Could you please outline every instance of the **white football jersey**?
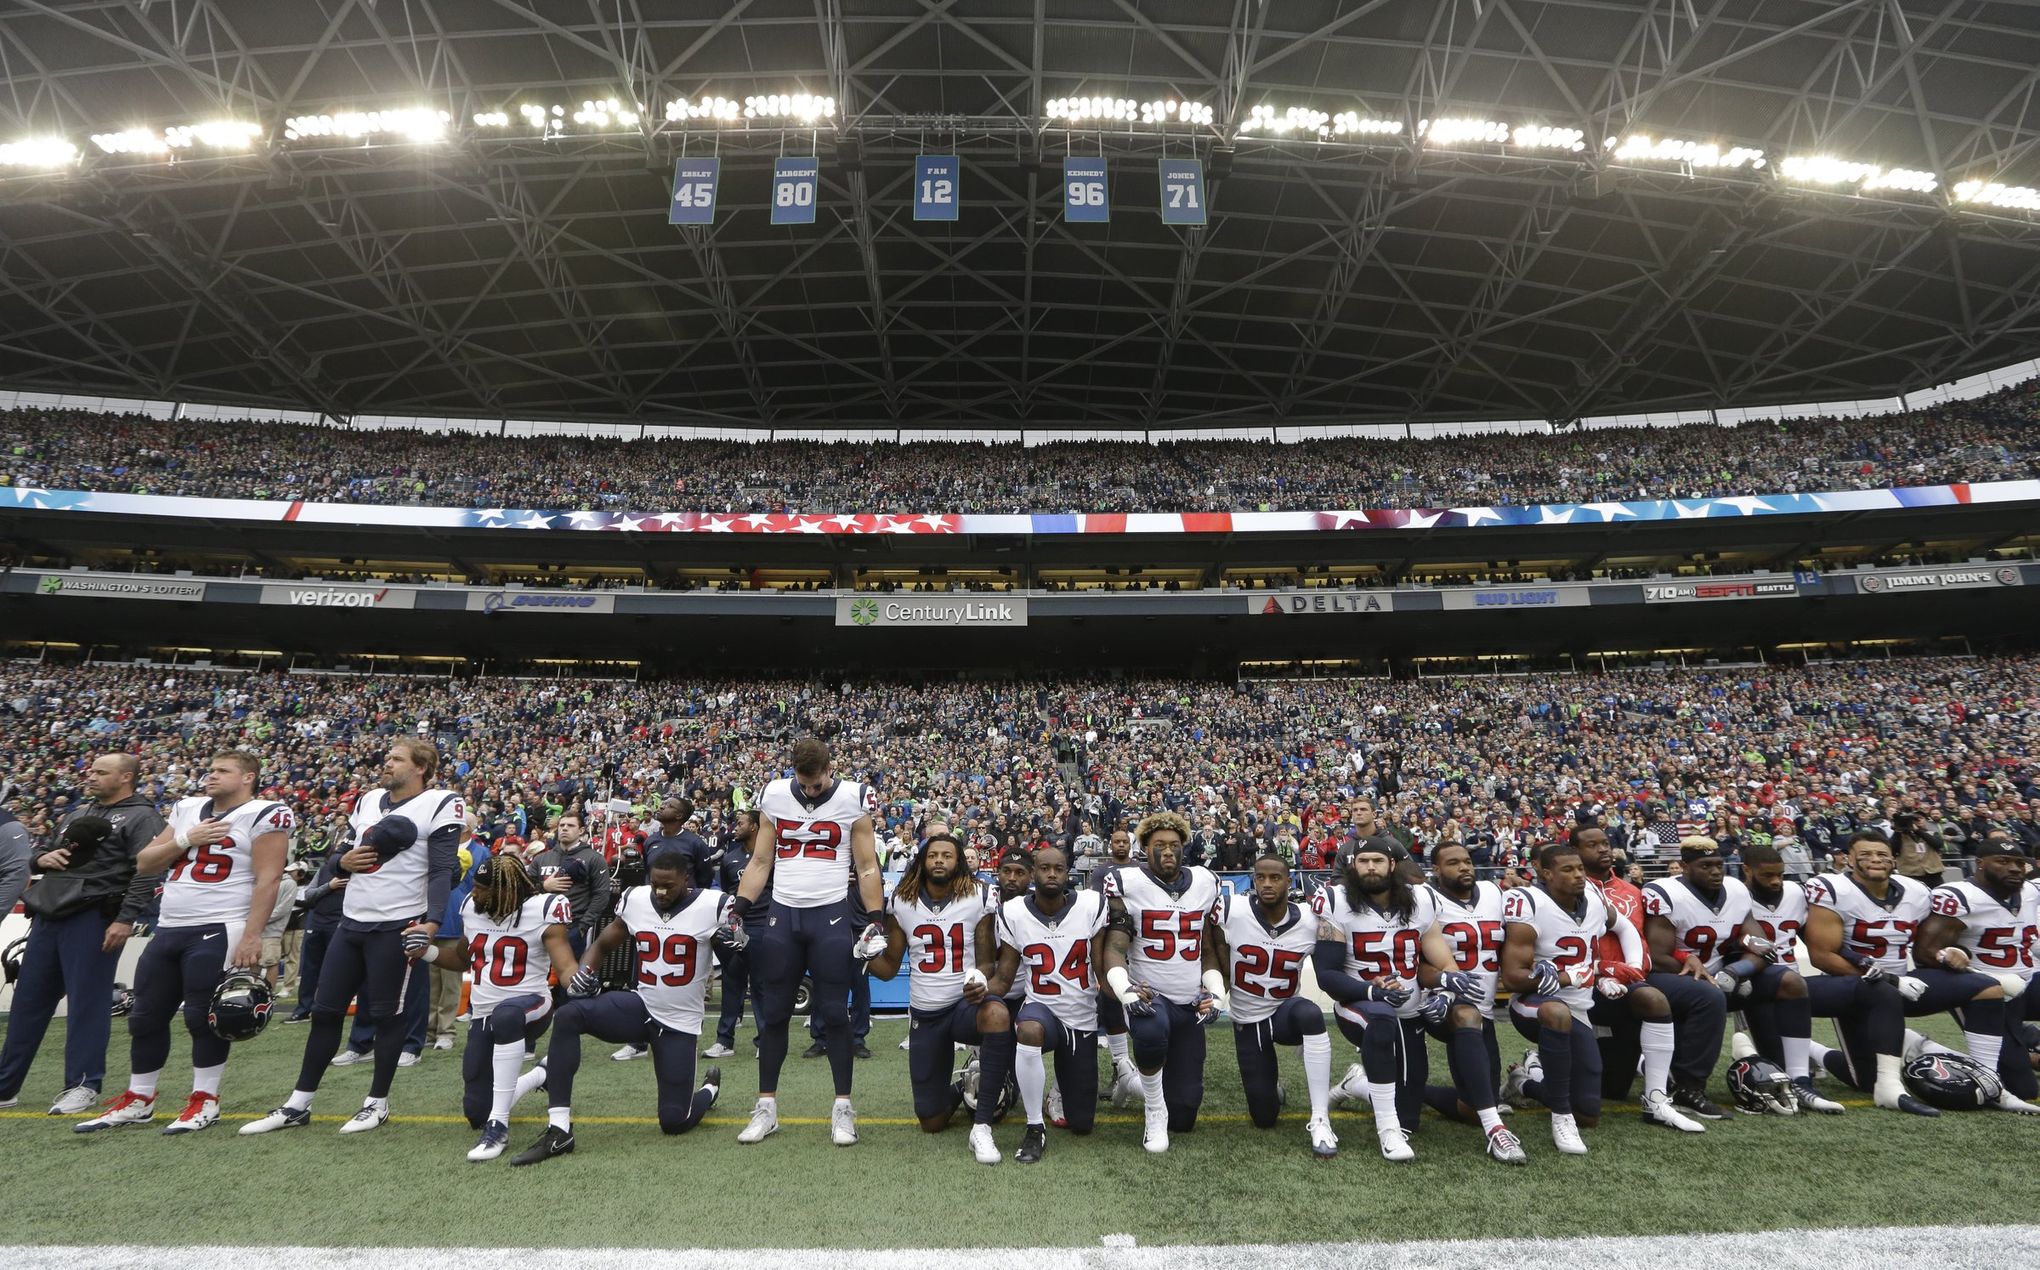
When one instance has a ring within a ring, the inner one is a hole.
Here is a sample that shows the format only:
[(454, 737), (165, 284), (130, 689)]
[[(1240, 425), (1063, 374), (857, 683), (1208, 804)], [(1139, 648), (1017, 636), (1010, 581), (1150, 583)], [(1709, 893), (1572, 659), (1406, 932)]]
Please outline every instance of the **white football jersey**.
[(780, 778), (769, 782), (755, 804), (760, 817), (774, 825), (777, 843), (772, 875), (773, 900), (791, 907), (810, 908), (847, 900), (853, 875), (851, 832), (856, 822), (873, 814), (877, 805), (876, 792), (860, 782), (840, 780), (818, 801), (811, 804), (802, 799), (792, 779)]
[(503, 1001), (515, 996), (537, 994), (546, 1004), (527, 1018), (539, 1019), (552, 1007), (548, 980), (554, 968), (543, 937), (549, 925), (571, 923), (570, 910), (564, 895), (539, 893), (526, 898), (507, 920), (500, 921), (480, 911), (471, 894), (462, 904), (460, 912), (468, 942), (472, 983), (469, 1013), (478, 1021)]
[(1115, 866), (1106, 875), (1101, 891), (1108, 900), (1118, 899), (1135, 925), (1128, 953), (1129, 979), (1153, 990), (1157, 996), (1180, 1005), (1195, 1006), (1201, 993), (1203, 930), (1222, 892), (1215, 875), (1202, 865), (1181, 867), (1175, 888), (1166, 887), (1144, 865)]
[[(1422, 994), (1416, 991), (1419, 967), (1422, 963), (1422, 935), (1434, 925), (1437, 915), (1436, 898), (1427, 886), (1414, 887), (1412, 911), (1406, 922), (1365, 902), (1357, 910), (1349, 905), (1345, 885), (1334, 883), (1319, 890), (1312, 901), (1315, 914), (1335, 931), (1345, 946), (1345, 972), (1361, 979), (1399, 978), (1412, 991), (1409, 1000), (1396, 1010), (1399, 1017), (1414, 1017), (1420, 1008)], [(1350, 1005), (1342, 1002), (1335, 1007), (1338, 1015), (1351, 1021), (1364, 1023), (1364, 1017)]]
[[(187, 850), (164, 876), (158, 927), (163, 930), (217, 924), (244, 925), (249, 917), (255, 882), (251, 848), (255, 839), (271, 832), (291, 833), (296, 821), (287, 803), (252, 798), (220, 816), (231, 830), (228, 837), (217, 843)], [(175, 803), (167, 823), (173, 834), (187, 832), (215, 816), (210, 798), (189, 796)]]
[(1733, 877), (1724, 877), (1718, 904), (1710, 904), (1683, 878), (1665, 878), (1643, 887), (1645, 917), (1661, 917), (1669, 921), (1675, 933), (1676, 947), (1685, 949), (1700, 959), (1709, 975), (1720, 971), (1724, 963), (1723, 946), (1736, 939), (1753, 906), (1745, 884)]
[(1936, 887), (1930, 894), (1930, 912), (1959, 921), (1964, 928), (1956, 943), (1971, 955), (1972, 969), (1993, 973), (2011, 973), (2027, 980), (2033, 975), (2036, 926), (2040, 926), (2040, 895), (2031, 884), (2022, 884), (2012, 897), (2016, 912), (1975, 881), (1965, 880)]
[(401, 815), (417, 826), (414, 844), (369, 871), (351, 874), (343, 893), (343, 917), (359, 922), (369, 923), (426, 918), (437, 921), (441, 914), (427, 914), (430, 861), (428, 841), (433, 832), (449, 826), (465, 833), (465, 800), (459, 793), (443, 789), (427, 789), (407, 801), (391, 805), (388, 791), (378, 788), (361, 795), (349, 820), (355, 845), (365, 842), (369, 831), (387, 815)]
[(1431, 885), (1439, 929), (1453, 955), (1456, 968), (1474, 976), (1479, 986), (1478, 1006), (1485, 1017), (1493, 1018), (1502, 946), (1505, 940), (1502, 888), (1490, 881), (1476, 881), (1470, 902), (1462, 904), (1441, 888)]
[(980, 922), (998, 911), (997, 887), (965, 877), (958, 886), (959, 893), (938, 908), (929, 906), (925, 892), (911, 903), (895, 896), (888, 899), (888, 909), (906, 938), (910, 1007), (916, 1010), (952, 1009), (963, 998), (963, 978), (971, 969), (978, 969), (976, 935)]
[(1807, 912), (1806, 890), (1799, 882), (1788, 879), (1781, 883), (1781, 892), (1777, 904), (1767, 905), (1752, 891), (1751, 896), (1751, 914), (1763, 934), (1777, 945), (1781, 959), (1789, 962), (1794, 955), (1794, 943), (1805, 923)]
[(1592, 983), (1597, 976), (1600, 963), (1596, 951), (1601, 936), (1611, 929), (1610, 911), (1597, 888), (1586, 886), (1577, 910), (1567, 911), (1541, 886), (1511, 888), (1504, 896), (1504, 924), (1529, 924), (1536, 932), (1535, 960), (1552, 962), (1568, 980), (1555, 996), (1582, 1016), (1593, 1007)]
[(1316, 942), (1316, 919), (1299, 905), (1291, 901), (1281, 922), (1272, 928), (1267, 925), (1253, 894), (1221, 895), (1216, 918), (1229, 949), (1230, 1014), (1235, 1025), (1251, 1025), (1271, 1017), (1284, 1000), (1297, 996), (1303, 964), (1312, 956)]
[(1864, 955), (1889, 972), (1903, 974), (1917, 925), (1927, 916), (1931, 890), (1922, 882), (1895, 874), (1890, 877), (1885, 901), (1879, 902), (1848, 874), (1825, 874), (1811, 879), (1805, 886), (1807, 905), (1835, 911), (1841, 922), (1844, 947)]
[(678, 910), (664, 914), (656, 907), (648, 884), (626, 889), (617, 914), (630, 931), (636, 951), (635, 985), (652, 1019), (668, 1029), (698, 1035), (701, 1029), (712, 953), (709, 941), (721, 924), (732, 897), (718, 890), (695, 890)]
[(1003, 903), (998, 916), (1000, 942), (1019, 953), (1026, 1002), (1041, 1002), (1067, 1027), (1087, 1032), (1096, 1030), (1098, 992), (1090, 957), (1091, 940), (1105, 926), (1106, 905), (1101, 892), (1067, 891), (1063, 909), (1053, 917), (1043, 915), (1031, 893)]

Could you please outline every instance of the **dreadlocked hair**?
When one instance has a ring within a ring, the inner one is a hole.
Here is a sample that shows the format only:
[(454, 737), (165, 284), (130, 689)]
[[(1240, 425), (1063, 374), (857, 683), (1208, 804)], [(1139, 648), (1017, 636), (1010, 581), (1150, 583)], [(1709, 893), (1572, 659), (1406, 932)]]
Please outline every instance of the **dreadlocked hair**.
[(894, 888), (894, 895), (910, 903), (918, 902), (926, 884), (924, 869), (925, 857), (930, 846), (939, 841), (949, 843), (958, 856), (958, 873), (952, 876), (952, 889), (964, 868), (963, 847), (951, 834), (945, 832), (932, 835), (921, 843)]
[(501, 853), (488, 860), (488, 868), (477, 875), (472, 893), (473, 901), (477, 911), (499, 922), (507, 921), (537, 889), (519, 860), (513, 854)]

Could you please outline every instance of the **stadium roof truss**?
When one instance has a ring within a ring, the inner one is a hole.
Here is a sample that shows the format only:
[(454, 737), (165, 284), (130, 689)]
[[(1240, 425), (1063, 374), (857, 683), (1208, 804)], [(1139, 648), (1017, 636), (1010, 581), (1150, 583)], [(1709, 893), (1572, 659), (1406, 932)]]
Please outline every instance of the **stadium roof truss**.
[[(1895, 395), (2034, 356), (2040, 345), (2040, 228), (2029, 211), (1955, 203), (1958, 181), (2040, 184), (2040, 18), (2028, 6), (1972, 0), (730, 0), (712, 5), (516, 0), (12, 0), (0, 22), (0, 141), (236, 119), (258, 126), (246, 150), (95, 154), (54, 170), (0, 169), (0, 378), (18, 387), (362, 414), (637, 422), (787, 430), (943, 428), (1157, 430), (1585, 416)], [(452, 120), (443, 138), (285, 138), (286, 121), (320, 113), (421, 107)], [(1794, 184), (1778, 174), (1791, 155), (1823, 155), (1939, 175), (1934, 193)], [(1423, 143), (1424, 121), (1465, 117), (1581, 130), (1582, 150)], [(669, 101), (801, 92), (834, 98), (827, 119), (668, 120)], [(1200, 103), (1210, 123), (1047, 122), (1052, 103), (1089, 95)], [(1763, 150), (1768, 168), (1618, 161), (1614, 139), (1640, 133)], [(666, 223), (674, 161), (680, 155), (721, 159), (717, 214), (708, 227)], [(1252, 127), (1256, 106), (1341, 111), (1400, 126), (1394, 136), (1286, 135)], [(816, 223), (770, 225), (768, 187), (775, 157), (820, 158)], [(635, 126), (485, 127), (483, 116), (615, 98), (644, 112)], [(1208, 224), (1161, 224), (1156, 161), (1204, 160)], [(1109, 223), (1066, 222), (1062, 161), (1103, 154), (1112, 168)], [(914, 156), (961, 155), (959, 220), (913, 219)]]

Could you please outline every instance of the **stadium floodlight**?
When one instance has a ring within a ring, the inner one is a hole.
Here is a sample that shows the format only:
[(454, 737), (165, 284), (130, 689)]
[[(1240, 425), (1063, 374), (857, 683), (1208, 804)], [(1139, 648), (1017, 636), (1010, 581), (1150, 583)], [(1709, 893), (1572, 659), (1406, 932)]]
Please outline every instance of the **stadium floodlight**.
[(629, 128), (637, 124), (640, 116), (635, 109), (626, 107), (613, 97), (599, 100), (584, 100), (572, 116), (574, 124), (599, 129), (614, 126)]
[(1215, 113), (1212, 107), (1201, 103), (1180, 101), (1173, 99), (1162, 99), (1140, 103), (1140, 123), (1165, 125), (1171, 122), (1208, 126), (1215, 121)]
[(2040, 211), (2040, 191), (2032, 187), (2006, 185), (1992, 181), (1968, 180), (1956, 184), (1953, 189), (1955, 202), (2013, 210)]
[(1939, 179), (1931, 172), (1902, 168), (1889, 168), (1865, 180), (1862, 187), (1866, 191), (1892, 190), (1922, 194), (1932, 194), (1939, 186)]
[(1496, 121), (1473, 118), (1420, 119), (1416, 134), (1430, 144), (1449, 147), (1462, 145), (1503, 144), (1509, 140), (1510, 130), (1507, 125)]
[(176, 126), (164, 130), (164, 141), (172, 150), (187, 149), (198, 146), (214, 149), (243, 150), (249, 149), (262, 134), (262, 126), (254, 123), (226, 120)]
[(0, 144), (0, 166), (47, 168), (63, 167), (74, 163), (78, 159), (79, 149), (69, 140), (51, 137), (31, 137), (15, 142)]
[(1585, 150), (1584, 131), (1576, 128), (1524, 124), (1515, 127), (1510, 134), (1509, 141), (1512, 146), (1519, 149), (1551, 149), (1578, 152)]
[(1330, 135), (1331, 114), (1311, 108), (1292, 106), (1278, 114), (1272, 106), (1262, 104), (1252, 108), (1238, 130), (1241, 135), (1256, 132), (1282, 136), (1294, 133), (1323, 136)]
[(129, 128), (117, 132), (92, 134), (91, 141), (104, 154), (128, 154), (159, 155), (168, 153), (169, 145), (155, 130), (148, 128)]
[(452, 116), (447, 112), (423, 108), (401, 108), (392, 110), (350, 111), (291, 117), (285, 121), (284, 139), (291, 141), (315, 140), (331, 138), (366, 141), (385, 138), (422, 142), (436, 141), (444, 137)]
[(1851, 161), (1828, 155), (1789, 156), (1779, 162), (1777, 169), (1782, 179), (1797, 183), (1816, 185), (1852, 185), (1865, 192), (1888, 190), (1929, 194), (1938, 187), (1938, 179), (1931, 173), (1901, 168), (1885, 169), (1878, 165)]
[(1141, 104), (1131, 99), (1100, 96), (1088, 96), (1053, 99), (1044, 108), (1048, 123), (1068, 125), (1090, 123), (1128, 122), (1140, 117)]
[(510, 124), (511, 118), (508, 112), (500, 111), (476, 112), (473, 116), (474, 126), (484, 128), (497, 128), (506, 127)]
[(747, 119), (792, 121), (811, 126), (823, 119), (833, 119), (836, 109), (836, 101), (831, 97), (802, 93), (746, 96), (743, 101), (742, 116)]
[(1667, 137), (1654, 138), (1647, 134), (1635, 133), (1619, 138), (1611, 135), (1604, 140), (1604, 147), (1611, 151), (1610, 158), (1622, 163), (1655, 162), (1681, 164), (1694, 169), (1763, 169), (1767, 161), (1763, 149), (1739, 146), (1725, 148), (1714, 142), (1697, 142)]
[(678, 97), (667, 103), (664, 117), (670, 122), (685, 122), (703, 120), (734, 122), (742, 117), (742, 103), (716, 95), (694, 98)]
[(1352, 111), (1344, 111), (1334, 115), (1331, 122), (1331, 129), (1334, 135), (1345, 136), (1399, 136), (1403, 128), (1402, 121), (1363, 117)]

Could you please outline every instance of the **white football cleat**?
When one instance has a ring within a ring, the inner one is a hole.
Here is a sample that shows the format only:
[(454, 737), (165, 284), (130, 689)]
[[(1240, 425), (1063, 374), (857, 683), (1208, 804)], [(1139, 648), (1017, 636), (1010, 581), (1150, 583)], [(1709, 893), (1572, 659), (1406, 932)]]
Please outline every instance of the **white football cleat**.
[(1123, 1109), (1144, 1103), (1145, 1093), (1140, 1074), (1129, 1059), (1115, 1062), (1113, 1082), (1110, 1092), (1110, 1101), (1114, 1107)]
[(1999, 1100), (1995, 1105), (1996, 1109), (2027, 1115), (2040, 1116), (2040, 1106), (2020, 1099), (2008, 1091), (2002, 1091)]
[(779, 1126), (775, 1101), (760, 1099), (755, 1105), (748, 1124), (740, 1133), (737, 1140), (743, 1144), (754, 1144), (779, 1131)]
[(354, 1134), (367, 1132), (380, 1127), (388, 1121), (389, 1113), (386, 1106), (378, 1106), (372, 1103), (365, 1103), (346, 1123), (341, 1126), (339, 1132), (343, 1134)]
[(1688, 1117), (1673, 1105), (1668, 1094), (1663, 1091), (1646, 1091), (1642, 1097), (1643, 1115), (1646, 1120), (1670, 1128), (1689, 1133), (1705, 1133), (1705, 1127), (1697, 1121)]
[(1049, 1122), (1060, 1128), (1067, 1128), (1067, 1122), (1059, 1085), (1051, 1088), (1048, 1093), (1046, 1111)]
[(974, 1124), (969, 1134), (969, 1143), (976, 1161), (982, 1165), (995, 1166), (1000, 1162), (1001, 1154), (994, 1138), (991, 1126), (986, 1124)]
[(242, 1126), (237, 1132), (243, 1136), (259, 1135), (282, 1129), (308, 1127), (311, 1123), (311, 1114), (309, 1108), (300, 1109), (282, 1106), (262, 1117)]
[(613, 1061), (630, 1061), (644, 1057), (649, 1053), (649, 1048), (626, 1044), (614, 1052), (610, 1056)]
[(1335, 1158), (1339, 1151), (1339, 1141), (1328, 1119), (1313, 1118), (1308, 1122), (1307, 1127), (1314, 1157), (1321, 1159)]
[(486, 1122), (477, 1144), (467, 1152), (466, 1159), (472, 1162), (481, 1162), (493, 1160), (503, 1154), (508, 1142), (508, 1126), (502, 1122), (491, 1120)]
[(137, 1094), (129, 1090), (112, 1099), (100, 1115), (73, 1126), (74, 1132), (84, 1134), (119, 1127), (146, 1124), (155, 1118), (155, 1097)]
[(1552, 1118), (1552, 1135), (1554, 1146), (1561, 1154), (1584, 1155), (1588, 1153), (1588, 1149), (1579, 1132), (1575, 1118), (1570, 1115), (1560, 1115), (1554, 1114)]
[(1350, 1065), (1341, 1080), (1332, 1086), (1329, 1092), (1328, 1106), (1335, 1107), (1356, 1103), (1365, 1103), (1368, 1096), (1364, 1088), (1365, 1078), (1361, 1064), (1355, 1063)]
[(1383, 1159), (1393, 1162), (1405, 1162), (1413, 1159), (1415, 1154), (1408, 1141), (1409, 1135), (1407, 1131), (1398, 1127), (1377, 1132)]
[(208, 1128), (219, 1120), (218, 1100), (215, 1095), (193, 1092), (177, 1118), (161, 1132), (166, 1136), (176, 1136), (199, 1131)]
[(853, 1106), (849, 1101), (840, 1099), (835, 1102), (831, 1116), (831, 1133), (833, 1143), (838, 1146), (854, 1145), (858, 1140), (856, 1124), (856, 1114)]
[(1143, 1145), (1148, 1152), (1156, 1154), (1165, 1153), (1169, 1150), (1168, 1115), (1166, 1105), (1145, 1107)]

